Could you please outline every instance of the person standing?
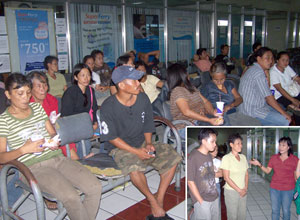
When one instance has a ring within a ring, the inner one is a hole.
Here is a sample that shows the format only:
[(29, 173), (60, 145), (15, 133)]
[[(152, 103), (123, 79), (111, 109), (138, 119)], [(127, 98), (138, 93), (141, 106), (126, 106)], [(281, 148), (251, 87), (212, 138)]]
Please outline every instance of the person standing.
[(290, 208), (293, 198), (293, 194), (295, 186), (295, 173), (297, 166), (298, 162), (298, 158), (293, 154), (293, 145), (291, 139), (288, 137), (283, 137), (279, 139), (279, 153), (272, 156), (270, 159), (267, 167), (263, 166), (258, 160), (254, 159), (249, 163), (260, 167), (262, 171), (268, 174), (273, 170), (273, 174), (270, 185), (270, 194), (272, 210), (272, 220), (280, 220), (280, 212), (281, 206), (283, 213), (283, 220), (290, 220)]
[(194, 149), (191, 153), (188, 158), (187, 165), (187, 170), (188, 184), (190, 195), (192, 199), (194, 206), (194, 211), (191, 217), (191, 220), (196, 220), (200, 219), (207, 220), (219, 220), (219, 206), (218, 193), (215, 181), (215, 177), (214, 166), (212, 156), (208, 153), (216, 148), (216, 143), (217, 133), (214, 129), (210, 128), (202, 128), (199, 133), (198, 138), (200, 146), (198, 149)]
[(223, 175), (226, 182), (224, 189), (225, 202), (226, 206), (227, 214), (227, 219), (234, 220), (246, 220), (246, 207), (248, 184), (248, 165), (246, 157), (242, 154), (239, 153), (242, 151), (242, 137), (238, 134), (234, 134), (229, 136), (228, 140), (228, 144), (231, 148), (233, 150), (222, 158), (222, 162), (220, 167), (223, 171)]

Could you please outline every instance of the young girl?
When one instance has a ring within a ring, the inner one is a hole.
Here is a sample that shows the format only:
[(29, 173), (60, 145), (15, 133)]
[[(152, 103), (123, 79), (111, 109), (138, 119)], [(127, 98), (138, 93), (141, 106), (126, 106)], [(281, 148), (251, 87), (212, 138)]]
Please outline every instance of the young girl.
[[(0, 115), (0, 160), (2, 164), (6, 163), (12, 160), (16, 159), (28, 166), (31, 171), (37, 180), (41, 190), (52, 195), (62, 202), (71, 220), (88, 219), (95, 219), (98, 210), (101, 193), (101, 185), (95, 176), (80, 164), (63, 156), (61, 152), (58, 148), (59, 143), (51, 149), (43, 147), (45, 141), (44, 138), (50, 138), (57, 135), (49, 120), (42, 106), (38, 103), (29, 103), (31, 92), (30, 83), (23, 74), (11, 74), (6, 81), (6, 89), (5, 94), (10, 101), (10, 105), (3, 114)], [(76, 188), (85, 194), (83, 203), (76, 189)], [(9, 151), (7, 153), (7, 143), (9, 147)]]

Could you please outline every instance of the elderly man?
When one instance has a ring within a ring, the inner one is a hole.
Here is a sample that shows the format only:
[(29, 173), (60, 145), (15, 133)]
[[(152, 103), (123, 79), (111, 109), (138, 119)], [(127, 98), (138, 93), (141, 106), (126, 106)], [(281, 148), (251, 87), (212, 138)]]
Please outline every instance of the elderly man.
[[(152, 134), (155, 130), (152, 109), (149, 99), (145, 93), (140, 93), (140, 83), (138, 80), (145, 74), (129, 66), (120, 66), (113, 71), (112, 78), (119, 91), (114, 95), (105, 100), (101, 107), (101, 116), (102, 140), (107, 141), (108, 146), (112, 147), (110, 152), (120, 169), (121, 168), (124, 175), (130, 175), (131, 180), (136, 187), (143, 193), (149, 202), (151, 207), (152, 215), (148, 216), (147, 219), (172, 219), (165, 212), (163, 205), (164, 196), (168, 186), (173, 178), (177, 164), (181, 161), (181, 157), (175, 151), (172, 147), (166, 144), (152, 143)], [(148, 165), (152, 166), (159, 172), (161, 179), (158, 191), (155, 195), (150, 192), (144, 172)]]

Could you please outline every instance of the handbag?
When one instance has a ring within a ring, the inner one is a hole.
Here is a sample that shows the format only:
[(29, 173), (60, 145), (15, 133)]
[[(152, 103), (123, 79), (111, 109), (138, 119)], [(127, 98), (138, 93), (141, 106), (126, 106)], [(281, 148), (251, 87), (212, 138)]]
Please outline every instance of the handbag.
[(93, 108), (92, 110), (93, 104), (93, 95), (91, 86), (89, 86), (91, 97), (91, 108), (90, 106), (89, 114), (91, 118), (91, 119), (93, 123)]
[(295, 97), (299, 95), (300, 91), (300, 86), (297, 82), (293, 80), (291, 84), (289, 85), (288, 90), (287, 92), (293, 97)]

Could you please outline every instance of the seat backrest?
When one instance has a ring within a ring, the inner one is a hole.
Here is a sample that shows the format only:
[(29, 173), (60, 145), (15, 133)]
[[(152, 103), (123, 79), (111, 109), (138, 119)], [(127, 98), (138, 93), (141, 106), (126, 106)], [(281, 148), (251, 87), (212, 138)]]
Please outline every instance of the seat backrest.
[(170, 121), (172, 121), (172, 116), (170, 110), (170, 106), (169, 101), (166, 101), (162, 103), (163, 117), (169, 120)]
[(207, 84), (211, 81), (211, 79), (209, 71), (203, 72), (202, 73), (199, 69), (198, 72), (200, 76), (201, 80), (201, 85), (205, 86)]
[(60, 135), (61, 141), (61, 146), (71, 143), (74, 143), (91, 138), (93, 135), (93, 131), (92, 122), (90, 117), (88, 113), (84, 112), (79, 114), (69, 116), (61, 117), (56, 121), (56, 130), (59, 135)]

